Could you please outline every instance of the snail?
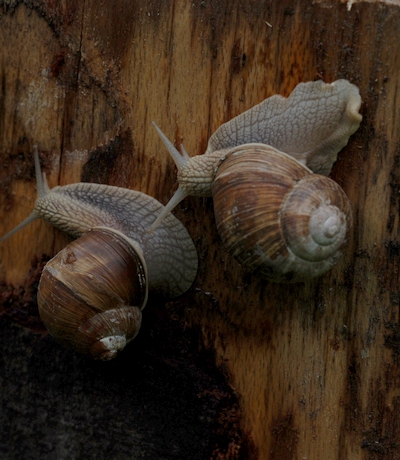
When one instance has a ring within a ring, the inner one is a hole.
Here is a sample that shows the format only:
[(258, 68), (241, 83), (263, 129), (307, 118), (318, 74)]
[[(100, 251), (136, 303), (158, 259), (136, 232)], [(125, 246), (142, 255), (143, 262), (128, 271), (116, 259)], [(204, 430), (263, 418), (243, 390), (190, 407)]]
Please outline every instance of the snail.
[(109, 360), (115, 357), (138, 333), (141, 323), (141, 311), (145, 306), (149, 290), (171, 298), (178, 296), (190, 288), (197, 273), (197, 253), (193, 242), (186, 229), (178, 219), (171, 215), (151, 235), (146, 231), (154, 217), (163, 210), (163, 205), (153, 198), (141, 192), (108, 185), (89, 183), (77, 183), (49, 189), (45, 175), (41, 173), (38, 151), (35, 145), (34, 152), (36, 178), (38, 194), (33, 211), (27, 219), (2, 238), (0, 243), (36, 219), (41, 217), (77, 239), (72, 242), (45, 265), (38, 287), (38, 305), (40, 317), (51, 335), (66, 346), (96, 359)]
[(167, 205), (150, 227), (149, 232), (153, 232), (174, 207), (187, 196), (213, 196), (214, 210), (218, 230), (229, 251), (251, 272), (257, 272), (264, 278), (279, 282), (292, 282), (303, 281), (321, 275), (332, 267), (340, 257), (340, 249), (347, 240), (352, 223), (351, 205), (343, 190), (333, 181), (327, 177), (339, 152), (347, 143), (349, 138), (358, 128), (362, 118), (359, 113), (361, 99), (358, 88), (346, 80), (338, 80), (328, 85), (322, 81), (299, 83), (287, 99), (276, 94), (221, 126), (210, 138), (205, 154), (190, 157), (181, 145), (182, 155), (154, 123), (154, 127), (177, 165), (179, 187)]

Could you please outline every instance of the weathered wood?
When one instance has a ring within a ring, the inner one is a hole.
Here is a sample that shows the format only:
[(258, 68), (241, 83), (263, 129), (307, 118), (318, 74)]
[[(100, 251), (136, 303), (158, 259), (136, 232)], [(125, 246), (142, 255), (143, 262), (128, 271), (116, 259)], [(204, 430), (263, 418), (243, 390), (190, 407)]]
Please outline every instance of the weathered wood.
[[(203, 344), (215, 353), (215, 362), (229, 370), (231, 384), (241, 396), (242, 428), (260, 459), (394, 459), (400, 457), (399, 410), (400, 402), (399, 327), (400, 93), (399, 4), (381, 2), (367, 3), (268, 1), (240, 1), (100, 2), (93, 0), (82, 2), (0, 2), (0, 66), (2, 85), (0, 96), (0, 186), (0, 235), (29, 215), (35, 196), (31, 158), (32, 144), (38, 143), (51, 186), (83, 180), (109, 183), (147, 192), (166, 204), (176, 184), (175, 168), (150, 124), (153, 119), (178, 146), (182, 141), (190, 155), (204, 153), (210, 134), (222, 123), (276, 92), (287, 96), (298, 82), (322, 78), (328, 82), (343, 77), (358, 85), (363, 99), (361, 127), (342, 151), (331, 175), (347, 192), (354, 209), (354, 229), (345, 254), (334, 270), (317, 280), (302, 285), (279, 286), (246, 274), (224, 249), (216, 232), (211, 199), (186, 198), (175, 213), (187, 226), (196, 243), (200, 260), (199, 273), (191, 290), (183, 298), (167, 304), (168, 313), (191, 331), (201, 330)], [(43, 222), (37, 222), (0, 246), (0, 279), (14, 286), (24, 285), (34, 256), (51, 255), (65, 244), (66, 239)]]

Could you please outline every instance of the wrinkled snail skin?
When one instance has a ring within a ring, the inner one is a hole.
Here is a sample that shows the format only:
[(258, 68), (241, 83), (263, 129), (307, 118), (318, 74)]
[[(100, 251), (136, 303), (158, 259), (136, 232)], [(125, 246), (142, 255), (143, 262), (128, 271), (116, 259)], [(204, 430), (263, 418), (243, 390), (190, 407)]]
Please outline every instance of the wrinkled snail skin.
[[(190, 195), (201, 196), (213, 196), (217, 223), (222, 221), (218, 214), (222, 210), (215, 198), (216, 191), (215, 180), (221, 168), (231, 156), (233, 151), (241, 158), (241, 167), (245, 177), (247, 168), (245, 151), (250, 150), (252, 154), (269, 155), (271, 150), (279, 154), (273, 158), (278, 169), (289, 160), (299, 166), (306, 175), (317, 173), (319, 177), (329, 174), (338, 153), (348, 142), (349, 138), (358, 128), (363, 117), (359, 113), (361, 99), (358, 88), (345, 80), (338, 80), (328, 85), (321, 81), (301, 83), (295, 88), (288, 98), (276, 95), (269, 98), (223, 125), (211, 136), (205, 154), (191, 157), (185, 152), (181, 155), (156, 125), (152, 123), (177, 165), (179, 187), (163, 211), (151, 225), (150, 232), (155, 231), (160, 223), (181, 200)], [(339, 249), (346, 240), (352, 222), (350, 205), (342, 190), (329, 179), (327, 184), (317, 178), (320, 187), (331, 189), (324, 203), (329, 206), (330, 194), (333, 189), (342, 197), (339, 201), (345, 208), (340, 210), (337, 217), (327, 218), (326, 231), (321, 229), (325, 224), (319, 223), (316, 240), (323, 240), (315, 248), (318, 253), (328, 253), (319, 246), (329, 245), (335, 240), (336, 251), (324, 262), (313, 261), (307, 264), (291, 254), (291, 248), (288, 253), (272, 250), (272, 259), (265, 255), (266, 248), (260, 250), (258, 246), (239, 257), (234, 249), (233, 254), (251, 271), (256, 271), (266, 278), (276, 281), (300, 281), (319, 275), (335, 264), (340, 255)], [(275, 184), (266, 195), (275, 199), (275, 189), (281, 191), (283, 178), (277, 171), (275, 178), (273, 174), (268, 177)], [(257, 253), (259, 259), (265, 259), (267, 264), (254, 267), (250, 260)], [(308, 217), (311, 223), (322, 221), (327, 211), (321, 211), (313, 217)], [(233, 188), (240, 185), (238, 179), (231, 180), (230, 193), (234, 193)], [(268, 217), (280, 218), (276, 211), (269, 211)], [(328, 209), (336, 214), (336, 205)], [(241, 191), (246, 194), (251, 193), (251, 189)], [(259, 216), (263, 223), (267, 218)], [(239, 238), (248, 238), (244, 233)], [(291, 226), (297, 227), (291, 219)], [(320, 190), (314, 190), (318, 195)], [(277, 264), (271, 262), (280, 260)]]
[(342, 79), (329, 84), (319, 81), (298, 84), (287, 99), (277, 94), (272, 96), (228, 122), (221, 125), (211, 137), (205, 154), (248, 143), (261, 143), (269, 145), (280, 151), (290, 155), (316, 173), (324, 175), (329, 174), (340, 150), (347, 145), (349, 137), (359, 128), (362, 117), (359, 112), (362, 101), (357, 87), (346, 80)]
[(77, 351), (97, 359), (112, 360), (139, 332), (141, 321), (141, 312), (147, 301), (148, 290), (170, 298), (178, 296), (190, 288), (197, 273), (197, 254), (193, 241), (182, 223), (171, 214), (151, 235), (147, 230), (154, 218), (164, 207), (155, 199), (141, 192), (101, 184), (81, 183), (55, 187), (50, 190), (40, 168), (38, 153), (35, 145), (35, 165), (38, 194), (32, 214), (22, 223), (2, 238), (1, 242), (37, 218), (42, 218), (74, 237), (79, 239), (72, 242), (46, 264), (39, 284), (38, 297), (39, 313), (46, 327), (55, 339)]
[(150, 234), (147, 231), (155, 216), (162, 212), (164, 207), (155, 199), (143, 193), (132, 190), (102, 184), (86, 183), (76, 183), (51, 189), (50, 193), (38, 198), (35, 205), (35, 212), (56, 227), (76, 238), (91, 228), (99, 226), (110, 227), (118, 230), (136, 242), (141, 249), (147, 265), (150, 291), (160, 293), (170, 298), (175, 297), (185, 292), (191, 285), (197, 272), (197, 254), (193, 242), (186, 229), (180, 221), (174, 217), (163, 222), (163, 226)]

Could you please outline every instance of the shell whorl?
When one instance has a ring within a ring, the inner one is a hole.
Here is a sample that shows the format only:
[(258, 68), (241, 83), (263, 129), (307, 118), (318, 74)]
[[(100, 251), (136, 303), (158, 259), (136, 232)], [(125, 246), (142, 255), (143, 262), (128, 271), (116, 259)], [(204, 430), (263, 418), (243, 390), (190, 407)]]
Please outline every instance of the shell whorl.
[(352, 224), (351, 211), (347, 197), (337, 183), (323, 176), (312, 174), (304, 177), (296, 183), (283, 202), (280, 217), (282, 232), (288, 246), (297, 257), (312, 262), (319, 262), (335, 255), (347, 238), (347, 233)]
[(234, 148), (221, 164), (217, 172), (213, 187), (214, 210), (219, 234), (230, 252), (248, 271), (257, 273), (263, 277), (278, 282), (297, 282), (318, 276), (330, 269), (340, 257), (340, 249), (347, 239), (352, 222), (350, 203), (342, 189), (331, 179), (313, 173), (291, 157), (270, 147), (257, 144), (249, 144)]

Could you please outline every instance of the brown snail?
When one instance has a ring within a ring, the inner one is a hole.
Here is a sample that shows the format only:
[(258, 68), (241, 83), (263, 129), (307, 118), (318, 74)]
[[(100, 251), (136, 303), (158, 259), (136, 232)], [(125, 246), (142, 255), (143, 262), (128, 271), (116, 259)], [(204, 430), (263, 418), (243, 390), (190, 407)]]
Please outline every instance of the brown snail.
[(197, 253), (193, 242), (186, 229), (178, 219), (171, 215), (150, 235), (147, 230), (154, 217), (164, 209), (163, 205), (153, 198), (141, 192), (102, 184), (80, 183), (54, 187), (50, 190), (40, 168), (38, 152), (35, 145), (34, 152), (38, 196), (32, 214), (16, 228), (0, 239), (1, 242), (37, 218), (41, 217), (77, 239), (73, 241), (45, 265), (39, 285), (38, 294), (39, 314), (50, 334), (68, 347), (97, 359), (106, 360), (114, 358), (138, 333), (141, 322), (141, 311), (146, 304), (148, 290), (159, 293), (167, 297), (175, 297), (185, 292), (192, 284), (197, 272)]
[(177, 165), (179, 188), (150, 228), (151, 233), (177, 204), (188, 195), (213, 196), (214, 208), (218, 230), (229, 251), (249, 270), (274, 281), (301, 281), (318, 276), (330, 269), (340, 257), (340, 249), (347, 239), (352, 223), (351, 206), (343, 190), (333, 181), (327, 177), (339, 151), (347, 144), (349, 138), (358, 128), (362, 118), (359, 112), (361, 100), (358, 88), (345, 80), (338, 80), (330, 84), (319, 81), (299, 84), (287, 99), (276, 94), (221, 126), (211, 137), (204, 155), (190, 157), (182, 147), (182, 156), (154, 123), (157, 131)]

